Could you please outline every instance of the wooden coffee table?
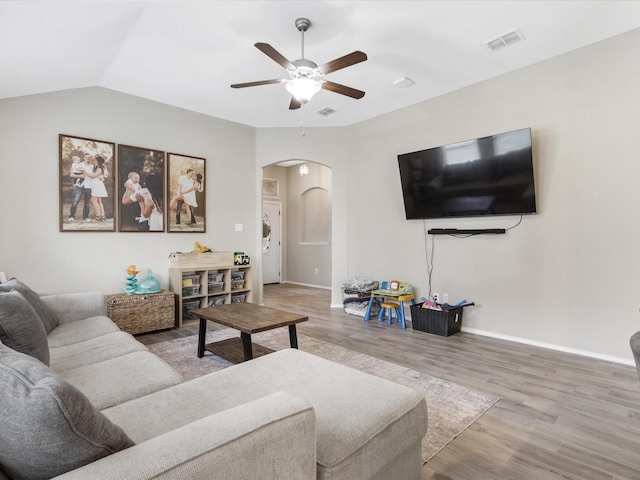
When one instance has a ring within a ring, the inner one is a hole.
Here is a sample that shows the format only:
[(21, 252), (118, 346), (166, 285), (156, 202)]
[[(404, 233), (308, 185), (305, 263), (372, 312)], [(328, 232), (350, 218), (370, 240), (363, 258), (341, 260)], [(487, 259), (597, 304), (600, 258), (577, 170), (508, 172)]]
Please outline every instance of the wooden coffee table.
[[(297, 339), (296, 324), (308, 320), (307, 316), (244, 302), (240, 302), (193, 310), (189, 313), (199, 318), (199, 329), (197, 354), (200, 359), (204, 356), (205, 349), (236, 364), (274, 351), (260, 345), (251, 343), (251, 334), (287, 326), (289, 330), (290, 344), (292, 348), (298, 348)], [(205, 345), (207, 320), (239, 331), (241, 336)]]

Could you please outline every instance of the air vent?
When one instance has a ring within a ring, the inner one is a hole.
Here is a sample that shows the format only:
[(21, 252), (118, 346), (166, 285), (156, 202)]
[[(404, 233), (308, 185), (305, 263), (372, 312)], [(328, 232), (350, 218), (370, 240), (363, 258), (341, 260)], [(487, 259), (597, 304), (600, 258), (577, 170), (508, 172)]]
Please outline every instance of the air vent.
[(483, 45), (487, 48), (493, 51), (499, 50), (503, 48), (514, 44), (525, 39), (525, 38), (520, 29), (516, 28), (497, 37), (493, 39), (483, 42)]
[(324, 116), (328, 116), (336, 112), (336, 111), (328, 107), (326, 107), (316, 112), (318, 114)]

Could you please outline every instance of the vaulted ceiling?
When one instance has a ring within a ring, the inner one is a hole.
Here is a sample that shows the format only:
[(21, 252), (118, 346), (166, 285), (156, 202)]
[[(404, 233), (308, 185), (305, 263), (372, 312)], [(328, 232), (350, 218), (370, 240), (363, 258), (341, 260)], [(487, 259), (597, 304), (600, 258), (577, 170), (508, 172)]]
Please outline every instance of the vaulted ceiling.
[[(0, 99), (81, 87), (99, 86), (255, 127), (296, 127), (303, 121), (306, 126), (341, 126), (350, 125), (582, 47), (610, 37), (640, 27), (640, 1), (400, 1), (99, 1), (49, 1), (0, 1)], [(369, 60), (329, 74), (326, 79), (367, 92), (358, 100), (321, 89), (303, 109), (289, 110), (290, 96), (282, 83), (234, 90), (230, 84), (288, 77), (284, 68), (253, 46), (257, 42), (268, 43), (291, 62), (301, 57), (301, 35), (294, 23), (298, 17), (306, 17), (313, 23), (304, 38), (305, 58), (322, 64), (359, 49), (367, 54)], [(522, 40), (492, 52), (484, 43), (516, 29)], [(410, 87), (393, 84), (404, 76), (414, 81)], [(327, 109), (335, 111), (327, 116), (317, 113)]]

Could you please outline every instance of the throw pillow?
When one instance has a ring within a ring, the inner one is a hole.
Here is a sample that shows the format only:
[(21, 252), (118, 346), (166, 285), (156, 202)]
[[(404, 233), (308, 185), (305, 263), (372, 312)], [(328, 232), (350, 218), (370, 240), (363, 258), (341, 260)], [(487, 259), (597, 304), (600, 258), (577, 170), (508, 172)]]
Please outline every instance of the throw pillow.
[(33, 356), (45, 364), (49, 366), (50, 358), (46, 332), (37, 314), (21, 293), (14, 291), (8, 293), (0, 292), (0, 342), (17, 351)]
[(2, 388), (2, 399), (0, 407), (0, 464), (3, 470), (10, 478), (36, 480), (52, 478), (134, 445), (124, 431), (91, 405), (87, 397), (44, 365), (28, 355), (22, 354), (0, 344), (0, 384)]
[(15, 278), (13, 278), (8, 281), (0, 284), (0, 291), (8, 292), (14, 290), (20, 292), (31, 305), (42, 322), (47, 334), (55, 327), (59, 324), (59, 319), (53, 310), (47, 305), (43, 301), (38, 294), (25, 284)]

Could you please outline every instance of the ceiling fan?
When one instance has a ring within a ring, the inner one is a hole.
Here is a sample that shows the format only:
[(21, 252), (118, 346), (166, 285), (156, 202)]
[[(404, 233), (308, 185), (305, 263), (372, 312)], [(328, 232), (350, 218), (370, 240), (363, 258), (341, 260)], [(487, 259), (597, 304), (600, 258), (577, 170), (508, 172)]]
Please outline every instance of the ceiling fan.
[(285, 88), (293, 95), (288, 109), (297, 109), (308, 102), (315, 93), (322, 89), (354, 98), (359, 99), (364, 96), (366, 92), (326, 80), (322, 77), (333, 72), (367, 60), (367, 56), (364, 52), (356, 51), (319, 66), (315, 63), (304, 58), (304, 34), (312, 24), (308, 18), (298, 18), (295, 22), (296, 27), (302, 34), (301, 51), (301, 58), (291, 62), (270, 45), (265, 43), (255, 43), (256, 47), (287, 70), (290, 79), (275, 79), (235, 84), (231, 85), (232, 88), (241, 88), (280, 83), (286, 83)]

